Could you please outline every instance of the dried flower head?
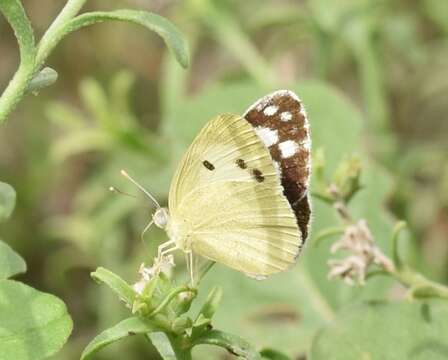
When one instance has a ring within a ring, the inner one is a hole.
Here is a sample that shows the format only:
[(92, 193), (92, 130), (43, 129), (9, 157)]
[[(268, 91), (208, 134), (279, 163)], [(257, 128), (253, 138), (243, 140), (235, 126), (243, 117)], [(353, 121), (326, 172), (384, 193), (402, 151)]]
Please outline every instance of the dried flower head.
[(347, 227), (341, 239), (334, 243), (330, 249), (333, 254), (340, 250), (348, 251), (352, 254), (341, 260), (330, 260), (328, 263), (330, 267), (329, 278), (341, 277), (347, 284), (352, 285), (356, 282), (363, 285), (370, 265), (374, 264), (388, 271), (393, 270), (393, 263), (387, 258), (376, 244), (365, 220), (360, 220), (356, 223)]
[(152, 267), (146, 267), (143, 262), (140, 267), (138, 272), (140, 276), (140, 280), (133, 285), (134, 290), (139, 294), (143, 294), (142, 293), (148, 283), (153, 277), (158, 276), (162, 272), (166, 274), (169, 274), (171, 270), (175, 265), (174, 261), (174, 257), (171, 255), (166, 255), (168, 256), (156, 257)]

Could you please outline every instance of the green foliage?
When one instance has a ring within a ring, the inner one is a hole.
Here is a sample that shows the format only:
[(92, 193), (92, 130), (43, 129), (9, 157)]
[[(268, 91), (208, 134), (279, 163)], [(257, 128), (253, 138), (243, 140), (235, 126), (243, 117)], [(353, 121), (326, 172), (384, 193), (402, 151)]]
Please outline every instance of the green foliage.
[[(94, 337), (82, 356), (107, 360), (152, 358), (187, 359), (206, 359), (223, 356), (218, 347), (243, 357), (279, 360), (302, 358), (446, 358), (446, 309), (448, 256), (446, 250), (448, 155), (446, 143), (447, 49), (447, 4), (437, 1), (312, 0), (293, 4), (278, 1), (190, 0), (163, 7), (161, 12), (185, 30), (184, 36), (169, 21), (153, 13), (139, 10), (116, 10), (118, 3), (107, 4), (109, 11), (80, 12), (87, 0), (70, 0), (37, 43), (23, 6), (19, 0), (0, 1), (0, 11), (7, 21), (0, 24), (0, 32), (13, 29), (19, 45), (20, 61), (18, 70), (0, 98), (0, 124), (28, 92), (40, 97), (27, 97), (16, 118), (0, 135), (0, 171), (18, 191), (20, 201), (15, 216), (10, 217), (16, 194), (9, 186), (0, 182), (0, 217), (2, 237), (29, 259), (27, 281), (59, 294), (68, 304), (78, 330), (56, 358), (78, 360), (87, 340)], [(147, 224), (152, 209), (140, 210), (138, 202), (106, 192), (111, 184), (133, 196), (135, 191), (117, 176), (123, 166), (165, 204), (171, 176), (177, 162), (200, 128), (212, 117), (225, 112), (241, 113), (257, 98), (278, 88), (289, 88), (300, 94), (309, 115), (313, 141), (313, 229), (296, 268), (260, 283), (216, 264), (195, 290), (184, 284), (187, 275), (180, 255), (171, 276), (154, 276), (139, 294), (125, 279), (134, 279), (139, 265), (152, 257), (165, 234), (154, 228), (139, 242), (141, 229)], [(375, 263), (369, 266), (364, 285), (349, 286), (328, 278), (330, 261), (344, 261), (354, 254), (349, 250), (333, 253), (334, 246), (364, 219), (377, 249), (394, 264), (389, 270)], [(104, 25), (70, 37), (65, 46), (58, 46), (66, 35), (89, 25), (113, 20), (135, 23), (159, 35), (174, 56), (161, 56), (159, 45), (138, 34), (139, 28)], [(25, 272), (25, 262), (6, 243), (0, 242), (0, 279)], [(56, 331), (23, 338), (23, 344), (33, 344), (41, 338), (51, 344), (42, 354), (56, 353), (70, 333), (68, 320)], [(43, 0), (39, 12), (29, 14), (40, 33), (52, 10)], [(11, 63), (14, 47), (8, 36), (0, 42), (0, 53), (5, 54), (2, 65)], [(185, 38), (191, 45), (191, 68), (183, 69), (189, 62)], [(147, 10), (159, 11), (159, 3), (144, 4)], [(89, 282), (87, 273), (100, 266), (91, 276), (102, 286)], [(112, 74), (118, 64), (133, 69)], [(48, 297), (49, 302), (58, 300), (31, 289), (28, 293)], [(12, 288), (25, 285), (1, 279)], [(14, 314), (8, 304), (0, 314)], [(35, 11), (34, 4), (23, 2), (28, 11)], [(50, 56), (54, 69), (45, 67)], [(0, 359), (4, 346), (0, 339)], [(18, 353), (7, 353), (8, 360)]]
[(72, 321), (63, 302), (54, 296), (40, 292), (24, 284), (10, 280), (0, 280), (0, 321), (2, 325), (0, 331), (0, 359), (5, 360), (13, 359), (22, 360), (34, 360), (43, 359), (57, 352), (67, 340), (72, 328)]
[(5, 243), (0, 240), (0, 280), (7, 279), (16, 275), (26, 272), (26, 264), (24, 260)]
[(53, 84), (57, 77), (54, 72), (42, 69), (47, 58), (57, 45), (66, 35), (83, 27), (108, 20), (116, 20), (129, 22), (141, 25), (156, 33), (163, 38), (166, 44), (171, 50), (180, 64), (184, 67), (188, 67), (188, 53), (186, 43), (182, 35), (172, 23), (158, 15), (142, 11), (124, 9), (111, 12), (89, 12), (76, 16), (84, 4), (86, 0), (69, 0), (64, 8), (36, 47), (32, 27), (19, 0), (8, 0), (0, 3), (0, 10), (14, 30), (20, 48), (20, 65), (15, 75), (8, 86), (0, 97), (0, 123), (6, 120), (7, 115), (11, 112), (27, 90), (31, 91)]
[(20, 53), (20, 61), (19, 68), (8, 86), (0, 97), (0, 124), (4, 121), (6, 117), (15, 106), (26, 90), (27, 84), (31, 79), (33, 75), (35, 62), (36, 50), (33, 31), (31, 25), (21, 4), (20, 0), (8, 0), (0, 2), (0, 11), (6, 18), (13, 29), (18, 42)]
[[(43, 359), (57, 352), (67, 340), (72, 330), (72, 321), (64, 303), (55, 296), (40, 292), (22, 283), (6, 279), (26, 271), (26, 262), (4, 242), (0, 240), (0, 350), (0, 360), (15, 359), (20, 360)], [(2, 220), (10, 216), (15, 206), (15, 192), (12, 187), (4, 183), (0, 183), (0, 209), (4, 209)]]
[(141, 334), (145, 335), (158, 330), (150, 321), (137, 317), (131, 317), (122, 321), (116, 325), (104, 331), (94, 338), (84, 350), (81, 356), (81, 360), (87, 359), (102, 348), (114, 342), (126, 337)]
[(15, 206), (16, 198), (16, 194), (13, 188), (8, 184), (0, 182), (0, 222), (2, 222), (9, 218)]
[(146, 283), (140, 294), (117, 275), (105, 269), (99, 269), (91, 274), (93, 278), (108, 285), (137, 317), (131, 317), (104, 331), (94, 339), (90, 343), (83, 352), (82, 359), (86, 359), (105, 346), (129, 336), (140, 334), (146, 335), (157, 349), (163, 359), (191, 359), (191, 351), (193, 347), (200, 345), (213, 345), (224, 348), (231, 353), (247, 359), (261, 359), (260, 355), (248, 342), (233, 334), (213, 329), (212, 322), (213, 315), (217, 309), (222, 293), (221, 289), (215, 287), (208, 295), (200, 310), (193, 321), (187, 313), (197, 293), (196, 289), (185, 286), (177, 286), (163, 273), (156, 274), (154, 268), (149, 269), (153, 274)]
[(426, 303), (416, 302), (412, 303), (402, 302), (396, 303), (378, 302), (364, 303), (353, 305), (340, 312), (333, 323), (318, 333), (311, 349), (310, 360), (331, 359), (340, 360), (377, 359), (393, 358), (400, 359), (445, 359), (448, 355), (446, 336), (448, 329), (448, 306), (445, 302), (431, 301)]
[(131, 307), (135, 300), (136, 295), (135, 292), (126, 282), (116, 275), (108, 270), (103, 268), (98, 268), (95, 272), (91, 274), (92, 278), (96, 281), (100, 283), (104, 283), (108, 285), (120, 298), (123, 301), (130, 307)]

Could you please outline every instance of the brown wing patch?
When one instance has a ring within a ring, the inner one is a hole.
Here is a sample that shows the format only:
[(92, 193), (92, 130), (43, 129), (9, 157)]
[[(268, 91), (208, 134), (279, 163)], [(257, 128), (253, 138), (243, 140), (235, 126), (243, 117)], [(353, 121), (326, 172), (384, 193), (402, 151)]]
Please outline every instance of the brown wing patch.
[[(302, 233), (303, 241), (307, 238), (311, 211), (307, 193), (308, 191), (311, 167), (311, 144), (309, 124), (306, 113), (300, 100), (293, 92), (286, 90), (280, 90), (264, 97), (258, 101), (248, 109), (244, 116), (247, 121), (252, 124), (268, 148), (274, 161), (278, 163), (281, 174), (281, 180), (284, 190), (284, 194), (288, 200), (296, 216), (298, 225)], [(263, 135), (269, 135), (275, 133), (275, 137), (271, 136), (263, 138)]]

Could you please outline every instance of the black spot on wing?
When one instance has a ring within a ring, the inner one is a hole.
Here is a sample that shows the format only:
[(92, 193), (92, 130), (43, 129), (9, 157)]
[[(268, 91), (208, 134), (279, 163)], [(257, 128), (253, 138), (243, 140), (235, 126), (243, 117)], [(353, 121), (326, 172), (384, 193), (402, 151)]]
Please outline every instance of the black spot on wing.
[(204, 167), (211, 171), (212, 171), (216, 168), (215, 167), (213, 164), (206, 160), (205, 160), (201, 163), (203, 163)]
[(260, 183), (264, 181), (265, 177), (264, 177), (262, 172), (261, 171), (257, 169), (253, 169), (251, 172), (255, 180)]
[(242, 169), (246, 169), (247, 167), (247, 165), (243, 159), (237, 159), (236, 162), (237, 166)]

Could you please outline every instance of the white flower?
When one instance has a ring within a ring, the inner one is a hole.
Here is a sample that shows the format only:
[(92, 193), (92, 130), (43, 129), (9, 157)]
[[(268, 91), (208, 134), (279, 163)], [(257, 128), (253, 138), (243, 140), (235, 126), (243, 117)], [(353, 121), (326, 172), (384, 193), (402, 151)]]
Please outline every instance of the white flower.
[(173, 255), (166, 255), (168, 256), (163, 256), (159, 258), (157, 257), (155, 258), (154, 263), (152, 267), (146, 267), (143, 262), (140, 267), (138, 272), (140, 276), (140, 280), (133, 285), (133, 289), (139, 294), (142, 294), (146, 286), (153, 277), (158, 276), (162, 272), (166, 274), (170, 274), (171, 268), (175, 266), (174, 259)]

